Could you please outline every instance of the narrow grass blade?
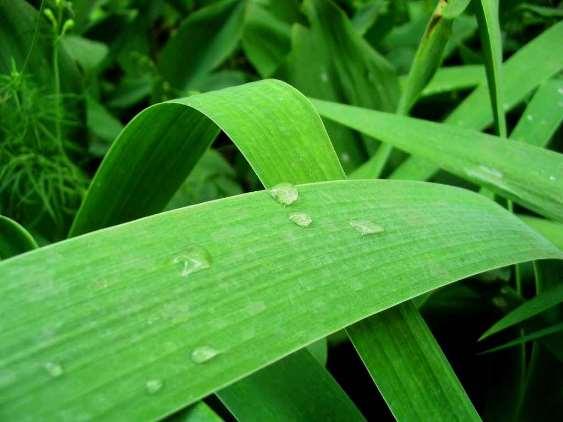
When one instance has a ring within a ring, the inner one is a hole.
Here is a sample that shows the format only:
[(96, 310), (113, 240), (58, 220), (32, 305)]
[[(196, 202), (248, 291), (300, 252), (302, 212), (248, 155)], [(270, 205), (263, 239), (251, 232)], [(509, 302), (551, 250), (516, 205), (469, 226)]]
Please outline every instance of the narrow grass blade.
[(485, 66), (487, 77), (487, 82), (492, 109), (493, 117), (497, 134), (502, 137), (507, 137), (506, 122), (504, 112), (504, 108), (502, 77), (502, 39), (499, 21), (499, 0), (476, 0), (475, 3), (476, 14), (479, 26), (479, 30), (481, 37), (481, 44), (484, 57)]
[(561, 285), (544, 292), (530, 299), (506, 315), (489, 328), (480, 338), (480, 341), (492, 335), (529, 319), (545, 311), (562, 302), (563, 302), (563, 285)]
[(490, 189), (506, 198), (519, 203), (550, 218), (563, 222), (563, 198), (560, 194), (563, 190), (563, 158), (561, 154), (516, 142), (500, 142), (498, 137), (447, 125), (318, 100), (313, 101), (322, 116), (345, 125), (430, 161), (450, 172), (468, 180)]
[(544, 337), (552, 335), (563, 331), (563, 322), (561, 323), (555, 324), (545, 328), (522, 335), (515, 339), (498, 346), (488, 349), (481, 354), (483, 354), (496, 352), (524, 344), (531, 341), (540, 339)]
[[(5, 419), (75, 419), (87, 413), (90, 418), (154, 419), (193, 402), (333, 332), (411, 298), (473, 274), (522, 261), (563, 257), (560, 251), (500, 206), (473, 192), (441, 185), (391, 181), (336, 181), (298, 186), (298, 200), (287, 209), (265, 192), (256, 192), (170, 211), (51, 245), (0, 263), (0, 286), (2, 321), (0, 340), (0, 368), (5, 374), (0, 392), (0, 416)], [(370, 221), (384, 228), (382, 233), (366, 234), (351, 226), (350, 220)], [(289, 220), (288, 212), (306, 212), (314, 222), (304, 229)], [(191, 271), (191, 257), (202, 264)]]
[(37, 248), (38, 246), (32, 235), (23, 227), (12, 219), (0, 215), (0, 260), (8, 258), (28, 251)]
[[(422, 91), (441, 64), (444, 51), (452, 29), (453, 20), (449, 19), (445, 19), (442, 14), (447, 5), (446, 1), (438, 1), (436, 8), (432, 14), (420, 41), (415, 56), (411, 65), (409, 74), (398, 104), (397, 113), (403, 115), (408, 114), (411, 108), (419, 97)], [(372, 161), (371, 165), (363, 168), (362, 172), (364, 175), (369, 167), (370, 177), (379, 178), (384, 169), (388, 159), (392, 151), (392, 145), (384, 143), (378, 149)]]
[(563, 79), (556, 78), (548, 81), (541, 85), (526, 108), (516, 126), (512, 132), (510, 138), (541, 147), (547, 146), (550, 140), (559, 127), (563, 119), (563, 107), (558, 107), (553, 105), (561, 102), (563, 90)]
[[(430, 96), (449, 92), (453, 92), (476, 87), (485, 81), (485, 73), (484, 68), (480, 65), (464, 65), (460, 66), (447, 66), (438, 68), (434, 76), (424, 88), (421, 94), (422, 97)], [(401, 77), (400, 80), (402, 86), (406, 85), (406, 77)]]
[[(523, 100), (527, 94), (543, 82), (563, 69), (563, 43), (559, 40), (563, 39), (563, 22), (559, 22), (548, 29), (515, 53), (503, 66), (504, 86), (504, 109), (509, 110)], [(489, 104), (488, 90), (486, 85), (481, 85), (454, 110), (446, 119), (447, 123), (478, 130), (484, 129), (493, 122), (493, 116)], [(438, 169), (436, 165), (420, 157), (409, 157), (404, 163), (395, 170), (391, 177), (395, 179), (408, 179), (423, 180), (428, 179), (434, 175)], [(533, 73), (529, 71), (529, 63), (536, 63)]]
[[(363, 320), (347, 328), (355, 346), (374, 380), (383, 393), (384, 397), (396, 420), (450, 420), (479, 421), (480, 418), (425, 322), (413, 303), (410, 302), (378, 314), (374, 317)], [(424, 383), (423, 389), (419, 383)]]
[(430, 19), (420, 42), (399, 102), (398, 109), (398, 114), (407, 114), (418, 98), (425, 87), (434, 75), (442, 62), (443, 53), (451, 32), (453, 20), (444, 18), (443, 15), (443, 10), (448, 7), (446, 1), (439, 1)]
[[(338, 420), (361, 421), (365, 420), (363, 416), (337, 383), (330, 377), (324, 376), (324, 369), (316, 363), (315, 359), (311, 354), (304, 351), (299, 351), (285, 358), (275, 365), (271, 365), (256, 373), (252, 378), (252, 382), (239, 382), (218, 393), (219, 397), (238, 420), (284, 420), (288, 421), (325, 420)], [(262, 402), (250, 398), (262, 399)], [(297, 394), (294, 390), (301, 390)], [(268, 402), (265, 406), (264, 400)]]

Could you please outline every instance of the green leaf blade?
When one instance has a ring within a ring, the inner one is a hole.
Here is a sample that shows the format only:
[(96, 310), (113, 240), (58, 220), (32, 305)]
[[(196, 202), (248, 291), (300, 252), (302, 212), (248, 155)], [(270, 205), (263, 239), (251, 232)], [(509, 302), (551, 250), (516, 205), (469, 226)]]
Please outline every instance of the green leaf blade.
[(461, 177), (490, 189), (529, 208), (559, 221), (563, 221), (563, 179), (559, 175), (563, 174), (563, 156), (558, 153), (516, 142), (500, 142), (498, 137), (447, 125), (338, 104), (314, 100), (315, 105), (322, 116), (377, 138), (431, 162)]
[[(265, 192), (247, 194), (167, 212), (65, 241), (0, 263), (0, 293), (3, 297), (3, 327), (0, 345), (0, 367), (11, 374), (2, 387), (2, 417), (69, 417), (87, 414), (92, 417), (155, 418), (193, 402), (334, 331), (425, 292), (475, 273), (521, 261), (561, 257), (561, 252), (499, 206), (475, 194), (446, 186), (406, 182), (372, 181), (338, 181), (298, 186), (300, 198), (291, 210), (306, 212), (314, 219), (311, 227), (303, 229), (288, 221), (287, 211)], [(181, 267), (173, 260), (195, 244), (208, 250), (212, 264), (208, 269), (183, 277)], [(386, 229), (381, 235), (363, 237), (350, 226), (350, 218), (373, 220)], [(202, 346), (212, 347), (218, 354), (206, 364), (193, 363), (189, 355)], [(149, 395), (145, 383), (154, 379), (162, 380), (162, 390)], [(49, 363), (60, 364), (64, 372), (56, 377), (44, 368)], [(248, 319), (258, 308), (264, 311), (248, 325)], [(393, 283), (385, 283), (388, 274), (394, 274)]]

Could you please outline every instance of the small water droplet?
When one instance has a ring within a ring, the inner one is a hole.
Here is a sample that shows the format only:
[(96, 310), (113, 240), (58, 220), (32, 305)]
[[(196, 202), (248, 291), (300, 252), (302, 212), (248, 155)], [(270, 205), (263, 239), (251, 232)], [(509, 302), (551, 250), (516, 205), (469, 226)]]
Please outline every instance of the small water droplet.
[(350, 225), (363, 236), (371, 235), (383, 232), (385, 228), (372, 222), (368, 220), (350, 220)]
[(321, 72), (320, 77), (322, 82), (327, 83), (329, 79), (328, 80), (328, 75), (326, 71), (322, 71), (324, 72)]
[(503, 173), (498, 170), (494, 168), (483, 165), (479, 165), (478, 167), (474, 168), (467, 169), (466, 172), (468, 176), (475, 178), (479, 180), (488, 181), (494, 180), (496, 182), (503, 178)]
[(202, 346), (193, 350), (190, 356), (191, 360), (195, 363), (200, 364), (205, 363), (217, 356), (220, 352), (213, 348), (209, 346)]
[(528, 121), (533, 121), (534, 119), (532, 115), (527, 115), (526, 118)]
[(552, 175), (550, 175), (549, 178), (550, 181), (556, 181), (556, 177)]
[(211, 267), (211, 256), (208, 251), (201, 247), (197, 246), (192, 246), (182, 255), (178, 256), (174, 258), (174, 264), (182, 264), (181, 276), (186, 277), (191, 274), (207, 269)]
[(150, 379), (152, 380), (148, 380), (145, 384), (145, 388), (149, 394), (154, 394), (161, 390), (163, 386), (163, 382), (161, 380), (157, 379)]
[(47, 371), (50, 376), (55, 378), (60, 376), (64, 373), (64, 369), (63, 368), (59, 363), (53, 362), (46, 362), (44, 366), (45, 370)]
[(288, 206), (292, 204), (297, 201), (298, 197), (298, 192), (296, 188), (292, 185), (288, 183), (282, 183), (272, 187), (269, 191), (270, 195), (278, 202), (284, 206)]
[(558, 93), (563, 95), (563, 88), (558, 88)]
[(350, 162), (350, 156), (347, 152), (343, 152), (340, 157), (342, 162), (346, 163)]
[(296, 213), (291, 213), (289, 216), (289, 220), (291, 221), (300, 227), (304, 228), (310, 226), (312, 222), (312, 219), (308, 214), (299, 212), (294, 212)]

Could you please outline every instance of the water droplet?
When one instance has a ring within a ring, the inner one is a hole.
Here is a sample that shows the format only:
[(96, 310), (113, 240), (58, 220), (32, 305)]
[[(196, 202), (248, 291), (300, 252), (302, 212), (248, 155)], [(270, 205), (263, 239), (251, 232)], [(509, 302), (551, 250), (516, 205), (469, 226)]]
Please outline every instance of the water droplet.
[(368, 220), (350, 220), (350, 225), (355, 229), (363, 236), (371, 235), (383, 232), (385, 228), (372, 222)]
[(347, 152), (343, 152), (340, 157), (342, 162), (346, 163), (350, 162), (350, 156)]
[(149, 394), (154, 394), (161, 390), (163, 386), (163, 382), (161, 380), (157, 379), (150, 379), (152, 380), (148, 380), (145, 384), (145, 388)]
[(552, 175), (550, 175), (549, 178), (550, 181), (556, 181), (556, 177)]
[(532, 115), (527, 115), (526, 118), (528, 121), (533, 121), (534, 119)]
[(291, 221), (300, 227), (304, 228), (310, 226), (312, 222), (312, 219), (308, 214), (299, 212), (294, 212), (296, 213), (291, 213), (289, 216), (289, 220)]
[(563, 88), (558, 88), (558, 93), (563, 95)]
[(298, 192), (296, 188), (292, 185), (288, 183), (282, 183), (272, 187), (269, 191), (270, 195), (278, 202), (284, 206), (288, 206), (292, 204), (297, 201), (298, 197)]
[(210, 268), (211, 264), (211, 257), (207, 250), (201, 247), (197, 246), (191, 246), (183, 255), (175, 257), (173, 262), (176, 264), (182, 264), (181, 276), (186, 277), (191, 274)]
[(46, 362), (44, 366), (45, 370), (47, 371), (50, 376), (55, 378), (60, 376), (64, 373), (64, 369), (63, 368), (59, 363), (53, 362)]
[(220, 352), (213, 348), (209, 346), (202, 346), (193, 350), (190, 356), (192, 361), (195, 363), (200, 364), (207, 362), (217, 356)]
[(486, 181), (490, 181), (492, 180), (497, 181), (503, 178), (503, 174), (499, 170), (484, 165), (480, 165), (476, 168), (471, 168), (466, 170), (467, 175), (476, 179)]
[(322, 71), (324, 72), (321, 72), (320, 77), (322, 82), (327, 83), (329, 79), (328, 76), (327, 72), (326, 71)]

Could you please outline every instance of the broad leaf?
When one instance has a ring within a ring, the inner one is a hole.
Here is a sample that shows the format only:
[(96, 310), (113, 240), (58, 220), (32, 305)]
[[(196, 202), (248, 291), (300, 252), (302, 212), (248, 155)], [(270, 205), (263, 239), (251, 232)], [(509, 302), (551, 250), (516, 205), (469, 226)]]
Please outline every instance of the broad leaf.
[[(0, 367), (3, 372), (0, 412), (3, 418), (117, 417), (153, 419), (193, 402), (330, 333), (422, 293), (476, 273), (521, 261), (563, 257), (560, 251), (492, 201), (465, 190), (445, 186), (412, 182), (374, 181), (337, 181), (298, 186), (299, 199), (286, 208), (266, 192), (256, 192), (167, 212), (65, 241), (0, 263), (0, 290), (3, 314), (0, 347)], [(306, 212), (314, 221), (307, 228), (300, 227), (287, 217), (290, 212)], [(385, 228), (382, 233), (368, 234), (350, 221), (367, 221)]]

